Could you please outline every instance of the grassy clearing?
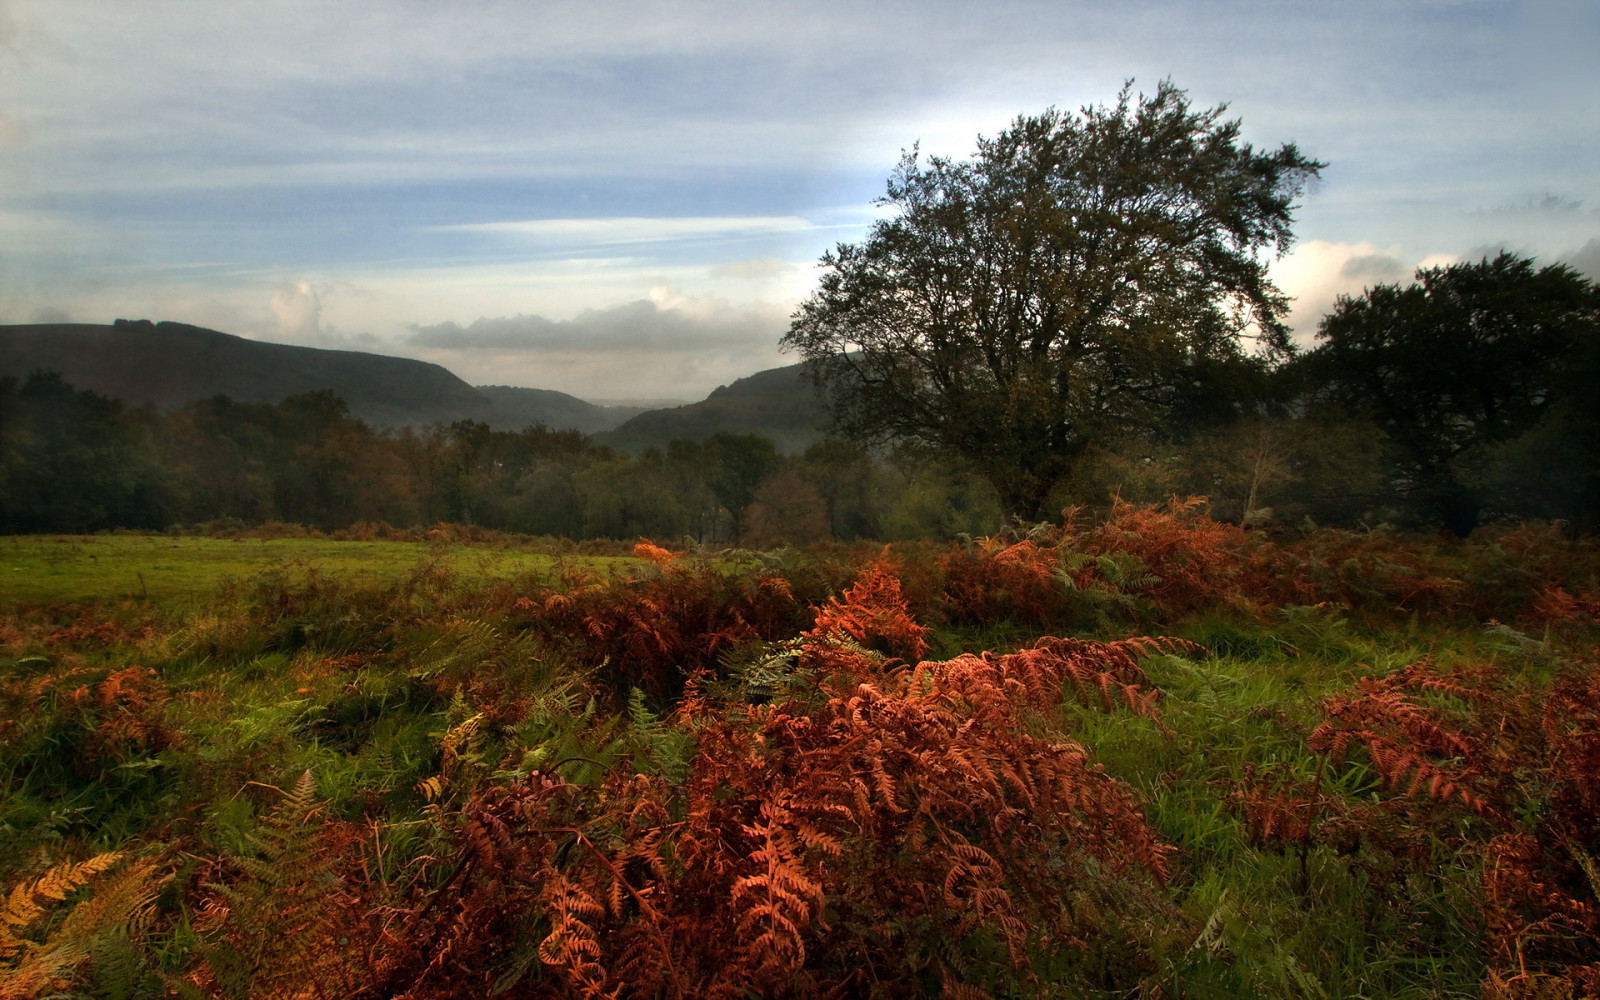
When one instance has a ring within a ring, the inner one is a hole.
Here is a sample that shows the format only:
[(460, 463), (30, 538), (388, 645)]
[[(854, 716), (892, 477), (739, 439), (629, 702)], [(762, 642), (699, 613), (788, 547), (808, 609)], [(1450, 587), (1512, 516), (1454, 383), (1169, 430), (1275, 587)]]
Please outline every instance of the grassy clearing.
[(314, 573), (356, 588), (389, 585), (424, 565), (434, 564), (447, 573), (470, 576), (483, 582), (521, 577), (549, 578), (563, 568), (577, 565), (612, 570), (638, 563), (622, 557), (558, 555), (527, 548), (427, 544), (416, 542), (180, 537), (121, 534), (85, 536), (0, 536), (0, 604), (31, 605), (142, 602), (158, 608), (197, 608), (213, 600), (224, 587), (269, 572), (283, 573), (291, 583), (302, 583)]

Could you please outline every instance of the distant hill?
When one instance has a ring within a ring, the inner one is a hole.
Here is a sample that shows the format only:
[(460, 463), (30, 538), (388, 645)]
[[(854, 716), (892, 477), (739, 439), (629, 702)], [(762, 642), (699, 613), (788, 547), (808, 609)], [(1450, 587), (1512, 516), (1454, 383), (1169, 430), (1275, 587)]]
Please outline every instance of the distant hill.
[(575, 429), (585, 434), (594, 434), (612, 429), (633, 417), (647, 411), (643, 406), (601, 406), (555, 390), (501, 386), (478, 386), (477, 390), (493, 405), (493, 415), (488, 421), (496, 430), (520, 430), (532, 424), (542, 423), (553, 429)]
[(481, 421), (499, 430), (517, 430), (539, 422), (552, 429), (575, 429), (605, 444), (634, 453), (678, 439), (702, 440), (720, 432), (765, 435), (783, 452), (796, 454), (823, 437), (828, 419), (812, 387), (801, 379), (802, 364), (763, 371), (716, 389), (702, 402), (662, 409), (597, 405), (554, 390), (500, 386), (473, 387), (437, 364), (383, 355), (266, 343), (185, 324), (137, 320), (108, 325), (66, 324), (0, 325), (0, 375), (22, 379), (35, 370), (57, 370), (70, 384), (135, 404), (169, 409), (222, 394), (240, 402), (276, 403), (290, 396), (327, 389), (342, 397), (353, 415), (376, 427), (421, 426), (467, 419)]
[(438, 364), (383, 355), (266, 343), (180, 323), (138, 320), (108, 325), (80, 324), (0, 325), (0, 375), (22, 379), (35, 370), (58, 371), (68, 383), (134, 404), (169, 409), (222, 394), (240, 402), (276, 403), (290, 396), (327, 389), (342, 397), (353, 415), (377, 427), (420, 426), (468, 419), (482, 421), (499, 430), (517, 430), (540, 422), (553, 429), (576, 429), (586, 434), (607, 430), (644, 411), (645, 407), (599, 406), (553, 390), (493, 386), (474, 388)]
[(652, 410), (636, 416), (610, 431), (595, 435), (596, 441), (635, 454), (652, 446), (664, 449), (674, 439), (701, 441), (721, 432), (760, 435), (771, 439), (780, 452), (796, 454), (825, 437), (828, 416), (812, 385), (803, 379), (804, 363), (763, 371), (714, 390), (704, 401), (668, 409)]
[(135, 321), (115, 325), (53, 324), (0, 326), (0, 374), (24, 378), (34, 370), (57, 370), (70, 384), (129, 402), (167, 409), (221, 394), (241, 402), (275, 403), (290, 396), (325, 389), (340, 395), (353, 415), (375, 426), (419, 425), (465, 419), (490, 420), (494, 407), (484, 395), (439, 365), (415, 360), (357, 352), (271, 344), (178, 323)]

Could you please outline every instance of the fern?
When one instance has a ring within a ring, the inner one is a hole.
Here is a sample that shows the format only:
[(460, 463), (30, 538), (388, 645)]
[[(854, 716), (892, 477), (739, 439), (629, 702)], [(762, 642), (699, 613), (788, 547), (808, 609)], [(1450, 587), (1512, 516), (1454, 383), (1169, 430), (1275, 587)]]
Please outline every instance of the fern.
[(201, 952), (202, 963), (188, 976), (187, 985), (202, 995), (230, 1000), (350, 996), (366, 985), (367, 975), (356, 950), (362, 935), (345, 906), (348, 894), (337, 871), (338, 852), (330, 849), (330, 835), (340, 834), (320, 819), (314, 780), (308, 770), (281, 798), (276, 808), (261, 818), (258, 834), (251, 838), (256, 854), (228, 859), (220, 868), (233, 877), (208, 884), (212, 894), (203, 904), (196, 924), (211, 935)]
[[(1533, 692), (1495, 668), (1465, 666), (1447, 675), (1426, 659), (1381, 677), (1359, 680), (1355, 691), (1330, 697), (1324, 702), (1324, 719), (1309, 737), (1309, 745), (1333, 768), (1359, 749), (1393, 796), (1370, 807), (1345, 809), (1343, 820), (1377, 845), (1385, 813), (1411, 814), (1411, 827), (1437, 825), (1441, 818), (1471, 818), (1484, 871), (1479, 904), (1496, 970), (1490, 981), (1496, 995), (1516, 995), (1517, 984), (1551, 983), (1544, 973), (1593, 991), (1600, 981), (1600, 868), (1592, 856), (1600, 834), (1600, 687), (1593, 662), (1562, 672), (1547, 690)], [(1509, 639), (1521, 646), (1520, 634), (1507, 630)]]
[(841, 599), (834, 597), (818, 610), (814, 629), (806, 634), (806, 638), (820, 641), (846, 639), (912, 663), (922, 658), (927, 649), (926, 635), (928, 630), (912, 619), (898, 579), (886, 558), (881, 558), (866, 567)]
[(803, 966), (805, 959), (805, 940), (810, 926), (819, 916), (825, 902), (822, 885), (800, 860), (806, 846), (788, 826), (794, 820), (782, 806), (769, 802), (762, 803), (758, 820), (744, 831), (759, 844), (748, 858), (756, 871), (734, 880), (731, 903), (738, 914), (737, 925), (743, 958), (751, 973), (750, 985), (764, 992), (772, 992)]
[[(125, 860), (124, 853), (104, 853), (81, 862), (60, 862), (35, 879), (12, 887), (0, 909), (0, 999), (24, 1000), (66, 988), (78, 977), (81, 966), (100, 966), (107, 982), (135, 979), (136, 970), (115, 976), (112, 961), (127, 962), (131, 948), (118, 946), (119, 942), (143, 937), (154, 917), (154, 901), (167, 879), (159, 873), (155, 859), (136, 859), (111, 876), (106, 874)], [(42, 930), (60, 905), (87, 889), (90, 894), (75, 903), (63, 918), (38, 941), (28, 935)]]
[[(746, 685), (695, 682), (688, 706), (662, 720), (641, 693), (630, 696), (629, 724), (619, 738), (653, 774), (612, 769), (592, 783), (576, 784), (566, 758), (546, 758), (518, 782), (476, 788), (458, 809), (437, 811), (456, 848), (428, 863), (416, 896), (388, 911), (377, 992), (422, 1000), (496, 991), (575, 996), (904, 995), (1001, 996), (1029, 992), (1025, 968), (1039, 951), (1076, 950), (1108, 935), (1142, 935), (1163, 904), (1139, 886), (1164, 880), (1170, 851), (1147, 825), (1132, 792), (1096, 768), (1083, 748), (1030, 735), (1028, 717), (1085, 689), (1095, 702), (1153, 714), (1157, 692), (1139, 670), (1139, 656), (1179, 645), (1150, 639), (1107, 644), (1049, 638), (1020, 653), (905, 664), (863, 645), (890, 632), (908, 653), (921, 633), (881, 566), (878, 574), (818, 610), (816, 627), (793, 643), (750, 658), (745, 670), (815, 678), (801, 691), (773, 675), (770, 700), (751, 706)], [(676, 774), (651, 748), (685, 739), (686, 767)], [(1065, 896), (1084, 900), (1076, 910), (1062, 908)]]
[(622, 739), (623, 748), (632, 755), (637, 773), (658, 773), (673, 782), (681, 782), (688, 774), (693, 742), (692, 736), (680, 729), (665, 722), (650, 710), (642, 691), (634, 689), (630, 693), (628, 705), (629, 726)]

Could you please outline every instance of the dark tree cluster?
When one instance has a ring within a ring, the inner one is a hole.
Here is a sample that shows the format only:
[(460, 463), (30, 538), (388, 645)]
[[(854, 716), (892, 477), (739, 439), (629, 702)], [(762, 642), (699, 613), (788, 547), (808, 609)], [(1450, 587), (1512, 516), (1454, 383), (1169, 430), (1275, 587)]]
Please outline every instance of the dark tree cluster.
[(1378, 285), (1359, 297), (1343, 297), (1321, 325), (1318, 347), (1302, 360), (1310, 400), (1376, 425), (1387, 448), (1388, 484), (1396, 496), (1464, 537), (1488, 514), (1577, 519), (1592, 525), (1600, 504), (1600, 290), (1565, 265), (1536, 268), (1533, 261), (1503, 253), (1493, 259), (1422, 270), (1410, 286)]

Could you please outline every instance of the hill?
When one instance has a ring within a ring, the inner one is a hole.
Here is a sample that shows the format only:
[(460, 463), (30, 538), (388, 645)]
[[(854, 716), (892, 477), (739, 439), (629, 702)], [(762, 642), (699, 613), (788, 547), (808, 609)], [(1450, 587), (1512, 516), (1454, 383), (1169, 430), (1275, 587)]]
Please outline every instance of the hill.
[(420, 426), (468, 419), (482, 421), (499, 430), (519, 430), (533, 423), (590, 434), (610, 429), (647, 409), (641, 406), (600, 406), (554, 390), (499, 386), (473, 387), (438, 364), (377, 354), (266, 343), (185, 324), (139, 320), (106, 325), (68, 324), (0, 325), (0, 375), (22, 379), (35, 370), (58, 371), (70, 384), (133, 404), (168, 409), (222, 394), (240, 402), (275, 403), (294, 395), (327, 389), (345, 399), (351, 414), (376, 427)]
[(781, 452), (797, 453), (823, 437), (828, 418), (811, 385), (801, 379), (802, 364), (763, 371), (721, 387), (700, 402), (662, 409), (623, 405), (601, 406), (555, 390), (502, 386), (472, 386), (437, 364), (377, 354), (267, 343), (181, 323), (119, 320), (116, 324), (43, 324), (0, 326), (0, 375), (22, 379), (35, 370), (57, 370), (69, 384), (134, 404), (169, 409), (222, 394), (240, 402), (274, 403), (305, 392), (329, 389), (345, 400), (352, 415), (376, 427), (419, 426), (470, 419), (486, 423), (498, 430), (517, 430), (539, 422), (552, 429), (574, 429), (632, 454), (676, 439), (702, 440), (718, 433), (757, 434), (771, 439)]
[(71, 384), (132, 403), (167, 409), (222, 394), (241, 402), (275, 403), (291, 396), (324, 389), (337, 393), (348, 405), (351, 414), (375, 426), (419, 425), (465, 419), (490, 420), (494, 407), (484, 395), (438, 364), (374, 354), (265, 343), (185, 324), (118, 321), (117, 325), (59, 324), (0, 326), (0, 375), (24, 378), (34, 370), (56, 370)]
[(596, 441), (635, 454), (653, 446), (664, 449), (673, 439), (703, 440), (717, 433), (756, 434), (771, 439), (780, 452), (796, 454), (826, 436), (827, 414), (812, 385), (803, 379), (804, 363), (761, 371), (715, 390), (702, 402), (642, 413), (608, 432), (595, 435)]
[(647, 411), (647, 407), (618, 405), (606, 406), (598, 405), (556, 390), (502, 386), (477, 386), (477, 390), (488, 399), (494, 410), (488, 421), (496, 430), (519, 430), (530, 425), (541, 423), (552, 429), (574, 429), (590, 435), (613, 429), (629, 419)]

